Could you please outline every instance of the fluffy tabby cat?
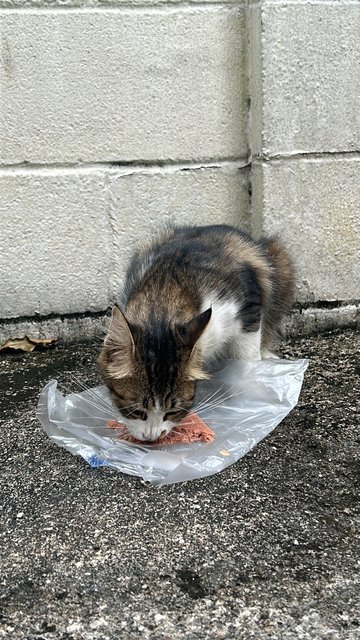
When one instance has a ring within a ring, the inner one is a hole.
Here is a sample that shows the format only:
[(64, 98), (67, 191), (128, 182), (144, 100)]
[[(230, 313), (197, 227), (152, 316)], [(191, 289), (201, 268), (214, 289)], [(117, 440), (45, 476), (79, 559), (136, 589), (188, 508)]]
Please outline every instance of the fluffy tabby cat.
[(257, 360), (269, 356), (279, 331), (280, 321), (292, 304), (294, 279), (292, 263), (282, 244), (276, 238), (254, 240), (237, 229), (224, 225), (214, 226), (175, 228), (164, 233), (148, 247), (140, 249), (132, 259), (127, 272), (121, 308), (114, 307), (109, 331), (99, 358), (99, 363), (106, 383), (129, 431), (139, 440), (155, 440), (169, 432), (192, 406), (197, 381), (209, 377), (211, 371), (229, 359)]

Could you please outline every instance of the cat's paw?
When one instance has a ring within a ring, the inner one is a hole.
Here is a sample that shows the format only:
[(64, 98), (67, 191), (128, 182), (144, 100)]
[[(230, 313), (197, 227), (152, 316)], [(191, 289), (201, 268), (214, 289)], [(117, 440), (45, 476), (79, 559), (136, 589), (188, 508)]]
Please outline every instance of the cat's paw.
[(280, 359), (280, 357), (266, 349), (261, 352), (261, 357), (263, 360), (266, 359)]

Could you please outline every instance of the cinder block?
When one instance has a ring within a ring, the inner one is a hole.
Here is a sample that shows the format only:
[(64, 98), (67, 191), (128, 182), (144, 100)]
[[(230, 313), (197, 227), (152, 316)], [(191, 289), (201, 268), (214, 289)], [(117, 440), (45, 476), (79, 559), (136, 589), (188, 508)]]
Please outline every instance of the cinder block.
[(231, 165), (220, 168), (204, 168), (124, 170), (117, 169), (107, 174), (98, 170), (34, 171), (20, 170), (0, 173), (0, 218), (2, 222), (0, 238), (0, 318), (76, 313), (105, 310), (117, 297), (128, 261), (137, 243), (155, 233), (169, 223), (188, 224), (205, 224), (226, 222), (248, 228), (248, 215), (247, 170)]
[(159, 173), (148, 171), (131, 173), (124, 175), (112, 173), (109, 185), (111, 214), (115, 252), (111, 287), (114, 299), (118, 298), (122, 280), (127, 263), (137, 243), (152, 237), (168, 224), (197, 225), (226, 223), (249, 229), (248, 205), (248, 170), (229, 167), (221, 169), (216, 168), (177, 170), (165, 170)]
[(297, 299), (301, 302), (312, 303), (319, 301), (358, 300), (360, 288), (360, 218), (359, 213), (360, 191), (360, 159), (331, 159), (291, 160), (273, 161), (255, 164), (252, 177), (254, 193), (252, 218), (255, 232), (275, 233), (284, 239), (296, 264), (298, 275)]
[[(0, 8), (27, 8), (43, 8), (45, 7), (60, 8), (68, 7), (73, 8), (82, 7), (95, 8), (120, 7), (125, 5), (129, 6), (166, 5), (178, 5), (183, 4), (183, 0), (0, 0)], [(222, 0), (222, 4), (227, 5), (238, 5), (241, 3), (245, 4), (245, 0)], [(220, 0), (206, 0), (206, 4), (218, 4)], [(192, 4), (204, 3), (204, 0), (191, 0)]]
[(0, 25), (3, 48), (2, 115), (0, 122), (0, 162), (7, 165), (21, 163), (71, 163), (201, 159), (245, 157), (247, 152), (246, 133), (246, 91), (244, 7), (209, 7), (187, 7), (146, 10), (112, 9), (2, 12)]
[(0, 174), (0, 217), (1, 221), (0, 244), (0, 318), (102, 310), (108, 307), (108, 276), (110, 265), (111, 242), (109, 225), (104, 204), (104, 180), (102, 175), (85, 175), (74, 172), (57, 174), (15, 172), (11, 174)]
[(262, 55), (260, 60), (262, 81), (262, 145), (261, 152), (272, 156), (278, 154), (286, 155), (307, 152), (360, 151), (360, 111), (359, 106), (360, 84), (360, 3), (351, 1), (331, 2), (316, 1), (295, 3), (285, 0), (263, 2), (259, 25), (262, 35)]

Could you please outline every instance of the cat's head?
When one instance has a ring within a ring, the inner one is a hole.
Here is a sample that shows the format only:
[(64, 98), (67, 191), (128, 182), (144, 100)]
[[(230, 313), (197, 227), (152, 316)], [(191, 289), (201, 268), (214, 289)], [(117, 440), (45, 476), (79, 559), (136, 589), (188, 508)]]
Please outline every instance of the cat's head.
[(111, 324), (99, 357), (99, 363), (104, 380), (111, 392), (113, 400), (120, 412), (123, 422), (133, 436), (140, 440), (153, 441), (166, 434), (182, 419), (186, 416), (193, 404), (197, 380), (208, 378), (202, 367), (201, 357), (197, 342), (209, 322), (211, 315), (211, 308), (205, 311), (188, 322), (181, 324), (170, 323), (164, 319), (150, 317), (148, 324), (144, 326), (129, 322), (119, 308), (113, 307)]

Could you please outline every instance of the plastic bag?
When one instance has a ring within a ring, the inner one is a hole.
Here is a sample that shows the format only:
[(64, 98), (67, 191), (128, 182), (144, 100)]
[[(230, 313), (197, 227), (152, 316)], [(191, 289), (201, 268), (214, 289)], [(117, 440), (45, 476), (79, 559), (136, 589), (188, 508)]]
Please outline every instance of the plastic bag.
[(232, 361), (222, 370), (213, 375), (212, 380), (199, 382), (194, 407), (200, 407), (197, 412), (215, 433), (215, 440), (210, 443), (199, 443), (170, 445), (140, 445), (127, 443), (119, 439), (114, 431), (105, 425), (110, 418), (121, 419), (111, 400), (107, 387), (101, 386), (79, 393), (73, 393), (65, 397), (57, 390), (57, 380), (50, 381), (40, 394), (37, 416), (51, 440), (73, 453), (82, 456), (92, 467), (107, 466), (113, 467), (124, 473), (139, 476), (155, 485), (160, 486), (202, 477), (218, 473), (241, 458), (276, 427), (297, 403), (308, 360), (293, 361), (273, 359), (256, 362)]

